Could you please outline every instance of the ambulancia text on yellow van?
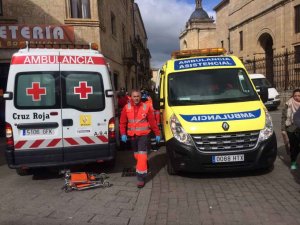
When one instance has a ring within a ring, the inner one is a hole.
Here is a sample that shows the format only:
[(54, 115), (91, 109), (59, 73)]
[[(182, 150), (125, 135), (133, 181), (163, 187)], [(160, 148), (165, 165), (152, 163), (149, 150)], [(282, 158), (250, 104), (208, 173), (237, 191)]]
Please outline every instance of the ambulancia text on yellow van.
[[(277, 154), (277, 145), (271, 117), (255, 89), (242, 62), (236, 56), (226, 55), (224, 49), (205, 49), (178, 51), (172, 54), (172, 58), (165, 63), (160, 72), (159, 83), (157, 89), (156, 108), (161, 108), (163, 129), (167, 153), (167, 169), (169, 174), (175, 174), (179, 171), (204, 171), (245, 170), (265, 168), (272, 168)], [(265, 91), (260, 90), (262, 100), (266, 98)]]

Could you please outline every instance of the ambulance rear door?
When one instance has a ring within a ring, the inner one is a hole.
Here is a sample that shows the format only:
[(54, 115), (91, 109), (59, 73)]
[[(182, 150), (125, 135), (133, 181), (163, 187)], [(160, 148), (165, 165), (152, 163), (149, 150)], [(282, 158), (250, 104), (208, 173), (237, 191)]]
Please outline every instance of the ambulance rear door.
[(64, 148), (64, 159), (66, 162), (71, 161), (88, 161), (108, 158), (112, 155), (109, 149), (108, 124), (114, 115), (113, 98), (106, 97), (106, 91), (111, 89), (111, 85), (108, 72), (104, 58), (100, 55), (95, 53), (78, 53), (71, 51), (67, 52), (61, 52), (61, 59), (60, 70), (62, 81), (62, 117)]
[(59, 73), (58, 52), (56, 51), (51, 52), (35, 51), (28, 52), (24, 51), (24, 53), (15, 54), (12, 59), (8, 80), (7, 91), (14, 93), (12, 100), (6, 100), (6, 121), (12, 127), (14, 139), (14, 164), (26, 167), (26, 165), (35, 166), (35, 167), (59, 163), (63, 161), (62, 143), (62, 137), (60, 83)]

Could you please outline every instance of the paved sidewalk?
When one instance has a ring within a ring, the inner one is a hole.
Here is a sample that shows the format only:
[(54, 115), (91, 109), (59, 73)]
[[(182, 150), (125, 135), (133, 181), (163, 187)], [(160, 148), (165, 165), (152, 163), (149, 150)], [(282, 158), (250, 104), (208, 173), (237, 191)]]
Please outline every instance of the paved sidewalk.
[[(283, 156), (283, 161), (278, 157), (275, 164), (274, 170), (269, 173), (257, 172), (245, 173), (205, 175), (197, 174), (184, 174), (177, 176), (168, 176), (165, 167), (153, 178), (153, 185), (151, 198), (145, 224), (148, 225), (155, 224), (157, 225), (170, 224), (174, 225), (199, 224), (205, 225), (226, 224), (230, 225), (235, 224), (247, 225), (268, 224), (272, 225), (277, 224), (283, 225), (300, 224), (300, 188), (299, 183), (295, 182), (295, 177), (290, 172), (286, 164), (286, 160)], [(283, 154), (283, 148), (279, 151)], [(295, 175), (299, 176), (299, 171)]]
[(5, 165), (0, 166), (0, 178), (1, 182), (0, 189), (0, 225), (45, 225), (70, 224), (91, 225), (95, 224), (128, 225), (222, 225), (300, 225), (300, 169), (292, 173), (289, 169), (289, 159), (285, 152), (280, 133), (280, 110), (272, 113), (279, 146), (278, 154), (274, 169), (268, 172), (221, 173), (213, 174), (180, 174), (176, 176), (169, 176), (165, 169), (166, 156), (164, 147), (150, 156), (151, 178), (143, 189), (136, 188), (136, 177), (121, 177), (124, 168), (132, 167), (135, 163), (131, 151), (118, 151), (116, 167), (112, 170), (99, 166), (81, 168), (80, 171), (90, 170), (109, 173), (112, 186), (106, 189), (101, 188), (79, 192), (64, 193), (61, 189), (65, 181), (60, 177), (49, 171), (46, 175), (21, 177)]
[[(300, 225), (300, 169), (295, 172), (289, 170), (290, 161), (285, 151), (280, 131), (281, 110), (271, 112), (277, 136), (278, 148), (278, 156), (273, 170), (269, 172), (220, 173), (216, 174), (181, 174), (177, 176), (169, 176), (163, 166), (153, 179), (153, 184), (150, 202), (146, 218), (145, 225), (170, 225), (185, 225), (189, 224), (196, 225), (216, 225), (220, 224), (232, 225), (236, 224), (241, 225)], [(298, 162), (300, 165), (300, 157), (298, 157)]]
[(9, 169), (6, 164), (0, 167), (0, 178), (2, 182), (0, 189), (0, 225), (26, 225), (33, 224), (37, 225), (58, 224), (78, 224), (82, 225), (86, 224), (139, 225), (144, 224), (145, 219), (151, 195), (152, 181), (150, 180), (142, 190), (136, 187), (136, 177), (122, 177), (122, 171), (124, 167), (134, 166), (132, 152), (120, 151), (118, 155), (117, 164), (113, 171), (105, 171), (105, 168), (87, 168), (85, 169), (103, 172), (108, 172), (110, 176), (109, 181), (114, 185), (109, 188), (99, 188), (91, 190), (81, 191), (74, 191), (70, 193), (66, 193), (60, 189), (64, 185), (64, 180), (55, 173), (48, 172), (37, 176), (28, 176), (22, 177), (17, 175), (14, 170)]

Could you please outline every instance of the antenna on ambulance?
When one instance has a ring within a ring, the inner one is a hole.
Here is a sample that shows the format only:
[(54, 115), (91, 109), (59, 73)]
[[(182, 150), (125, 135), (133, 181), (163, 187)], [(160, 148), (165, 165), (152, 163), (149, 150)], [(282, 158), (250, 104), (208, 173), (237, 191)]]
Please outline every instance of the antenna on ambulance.
[(28, 52), (29, 50), (29, 42), (27, 40), (25, 43), (25, 47)]
[(29, 48), (29, 42), (27, 41), (20, 41), (19, 44), (19, 48), (22, 49), (26, 49), (28, 52)]

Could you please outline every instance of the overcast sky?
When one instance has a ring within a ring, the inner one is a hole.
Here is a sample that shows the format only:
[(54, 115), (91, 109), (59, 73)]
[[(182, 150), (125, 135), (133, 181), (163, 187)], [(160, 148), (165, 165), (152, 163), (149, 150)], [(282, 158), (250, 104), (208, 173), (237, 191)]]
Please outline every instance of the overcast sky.
[[(141, 14), (146, 30), (148, 38), (148, 47), (152, 56), (151, 63), (152, 68), (160, 68), (166, 60), (168, 60), (172, 51), (179, 50), (179, 35), (184, 29), (186, 23), (191, 15), (195, 9), (195, 0), (134, 0), (139, 6)], [(215, 17), (215, 13), (212, 9), (222, 0), (203, 0), (202, 5), (205, 11), (211, 16)]]

